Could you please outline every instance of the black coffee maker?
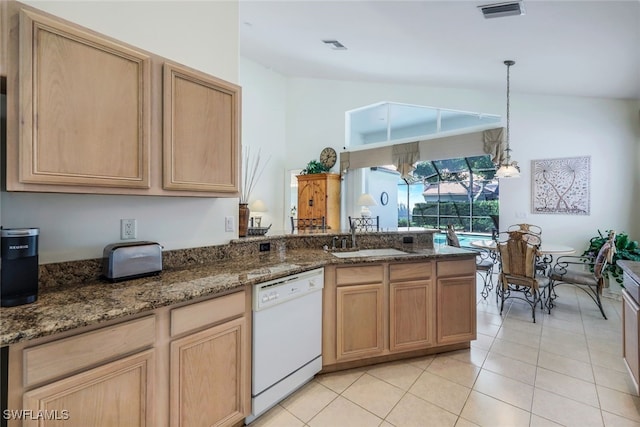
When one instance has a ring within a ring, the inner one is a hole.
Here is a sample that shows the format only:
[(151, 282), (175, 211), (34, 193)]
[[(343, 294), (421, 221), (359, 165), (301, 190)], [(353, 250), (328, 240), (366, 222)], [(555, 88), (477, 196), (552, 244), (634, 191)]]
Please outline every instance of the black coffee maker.
[(0, 306), (7, 307), (20, 305), (34, 302), (37, 298), (38, 286), (38, 244), (39, 228), (0, 228)]

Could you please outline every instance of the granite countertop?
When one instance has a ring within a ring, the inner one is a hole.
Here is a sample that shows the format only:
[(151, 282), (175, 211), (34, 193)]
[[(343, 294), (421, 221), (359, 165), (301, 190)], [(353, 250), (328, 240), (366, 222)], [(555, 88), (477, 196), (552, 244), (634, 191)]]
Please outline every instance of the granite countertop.
[(0, 307), (0, 346), (7, 345), (46, 336), (84, 326), (92, 325), (203, 297), (225, 294), (244, 287), (332, 264), (343, 264), (431, 258), (469, 256), (474, 252), (448, 247), (426, 249), (410, 247), (408, 255), (338, 258), (326, 251), (315, 249), (297, 249), (291, 250), (282, 248), (265, 253), (248, 256), (235, 256), (201, 265), (167, 269), (155, 276), (114, 283), (99, 279), (52, 289), (41, 289), (36, 302), (15, 307)]
[(640, 262), (634, 261), (624, 260), (620, 260), (616, 262), (623, 270), (625, 272), (631, 276), (636, 282), (640, 284)]

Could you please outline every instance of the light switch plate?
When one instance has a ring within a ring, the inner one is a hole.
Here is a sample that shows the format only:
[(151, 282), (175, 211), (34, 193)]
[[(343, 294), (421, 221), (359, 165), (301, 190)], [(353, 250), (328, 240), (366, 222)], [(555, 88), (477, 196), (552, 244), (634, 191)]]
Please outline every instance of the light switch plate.
[(228, 232), (233, 232), (235, 228), (234, 223), (234, 217), (232, 216), (226, 216), (225, 219), (225, 231)]

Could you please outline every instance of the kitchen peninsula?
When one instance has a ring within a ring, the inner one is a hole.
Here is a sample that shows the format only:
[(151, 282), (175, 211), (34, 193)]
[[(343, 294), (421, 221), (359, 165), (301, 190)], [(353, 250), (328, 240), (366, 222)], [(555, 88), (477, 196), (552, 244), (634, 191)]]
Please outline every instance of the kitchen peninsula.
[[(475, 253), (450, 247), (433, 248), (432, 231), (401, 233), (364, 233), (359, 236), (359, 248), (394, 248), (404, 253), (389, 255), (338, 257), (322, 248), (337, 234), (272, 236), (235, 240), (226, 245), (164, 252), (163, 257), (164, 270), (160, 275), (111, 284), (98, 278), (100, 259), (41, 266), (41, 290), (37, 302), (24, 306), (1, 309), (0, 344), (9, 348), (9, 409), (68, 409), (71, 414), (87, 416), (96, 426), (118, 420), (95, 418), (92, 400), (100, 392), (113, 395), (102, 403), (107, 408), (100, 416), (126, 416), (137, 425), (189, 425), (193, 416), (216, 420), (223, 425), (239, 425), (250, 410), (251, 364), (251, 293), (252, 285), (318, 268), (325, 268), (325, 287), (323, 297), (323, 369), (327, 371), (392, 359), (464, 348), (475, 338)], [(195, 390), (189, 378), (216, 378), (210, 390)], [(373, 330), (375, 338), (369, 342), (360, 340), (362, 328)], [(119, 399), (112, 389), (126, 391)], [(203, 405), (204, 399), (217, 405)]]

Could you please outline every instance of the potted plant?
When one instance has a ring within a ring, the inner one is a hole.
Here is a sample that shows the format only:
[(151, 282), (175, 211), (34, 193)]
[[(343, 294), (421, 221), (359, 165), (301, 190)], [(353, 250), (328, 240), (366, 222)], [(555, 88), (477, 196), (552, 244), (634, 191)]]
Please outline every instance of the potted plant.
[(305, 169), (302, 170), (300, 174), (303, 175), (316, 174), (329, 172), (330, 168), (326, 166), (322, 163), (316, 160), (311, 160), (307, 165)]
[[(609, 273), (618, 283), (622, 285), (623, 279), (623, 272), (621, 267), (616, 264), (617, 260), (625, 260), (640, 261), (640, 249), (638, 241), (630, 239), (626, 232), (622, 232), (615, 235), (615, 242), (616, 250), (613, 256), (612, 262), (606, 266), (605, 271)], [(584, 251), (583, 256), (597, 256), (601, 248), (608, 239), (609, 229), (604, 234), (598, 230), (598, 236), (591, 237), (588, 249)]]

